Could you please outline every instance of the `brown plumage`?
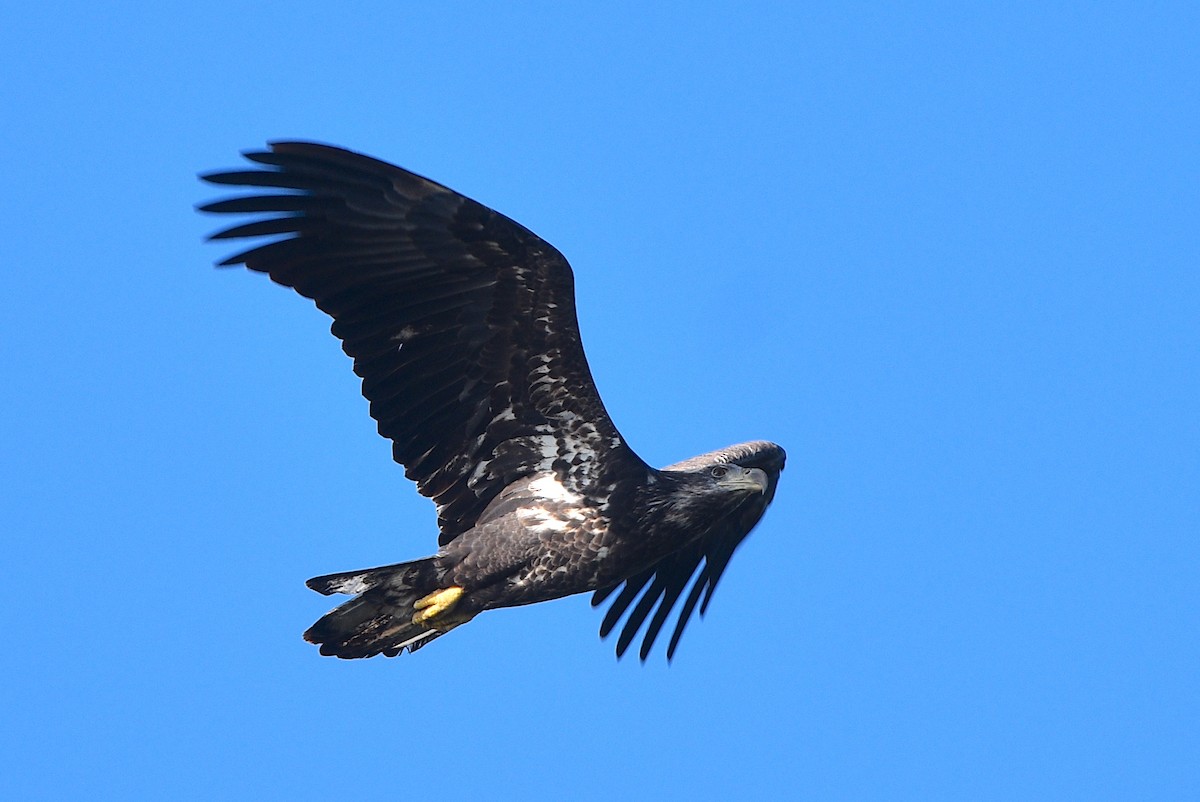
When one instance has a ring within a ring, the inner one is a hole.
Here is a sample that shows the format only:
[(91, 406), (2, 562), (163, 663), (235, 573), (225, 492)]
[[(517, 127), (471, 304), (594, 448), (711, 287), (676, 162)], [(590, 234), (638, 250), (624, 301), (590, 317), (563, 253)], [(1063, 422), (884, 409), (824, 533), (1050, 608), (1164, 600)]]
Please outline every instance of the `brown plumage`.
[(204, 175), (209, 183), (255, 188), (255, 194), (207, 203), (202, 212), (267, 215), (213, 235), (214, 239), (283, 236), (222, 261), (223, 265), (243, 264), (312, 299), (334, 319), (332, 329), (353, 361), (381, 434), (393, 441), (393, 456), (438, 508), (439, 552), (422, 560), (309, 580), (322, 593), (350, 593), (356, 597), (324, 617), (305, 634), (327, 654), (354, 658), (416, 649), (482, 611), (596, 590), (595, 605), (624, 583), (601, 627), (605, 636), (627, 610), (630, 614), (616, 645), (622, 654), (644, 623), (642, 659), (694, 575), (667, 652), (670, 657), (697, 603), (702, 614), (733, 551), (758, 521), (774, 494), (785, 453), (763, 440), (705, 454), (660, 471), (649, 467), (628, 447), (604, 409), (579, 342), (571, 267), (557, 250), (517, 223), (447, 188), (390, 164), (331, 146), (281, 141), (245, 156), (262, 168)]

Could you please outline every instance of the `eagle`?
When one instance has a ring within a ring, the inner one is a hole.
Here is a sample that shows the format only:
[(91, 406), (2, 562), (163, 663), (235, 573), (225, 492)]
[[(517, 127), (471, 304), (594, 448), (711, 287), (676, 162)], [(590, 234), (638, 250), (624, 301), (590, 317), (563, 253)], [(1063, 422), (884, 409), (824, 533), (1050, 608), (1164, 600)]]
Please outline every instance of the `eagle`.
[(438, 550), (423, 559), (311, 578), (306, 585), (319, 593), (352, 595), (303, 633), (325, 655), (352, 659), (412, 652), (487, 610), (537, 603), (590, 591), (594, 607), (611, 600), (599, 632), (603, 639), (625, 618), (615, 647), (619, 659), (641, 631), (640, 659), (644, 662), (676, 605), (683, 599), (665, 654), (669, 662), (697, 605), (702, 616), (732, 556), (771, 504), (785, 460), (785, 450), (770, 441), (746, 441), (655, 470), (630, 449), (604, 408), (580, 343), (571, 266), (557, 249), (510, 218), (417, 174), (359, 153), (314, 142), (280, 141), (243, 155), (252, 167), (201, 174), (204, 182), (253, 190), (197, 207), (204, 213), (259, 216), (210, 235), (213, 240), (249, 238), (254, 246), (220, 262), (220, 266), (243, 265), (310, 299), (333, 319), (332, 331), (350, 357), (380, 434), (392, 442), (393, 458), (437, 508)]

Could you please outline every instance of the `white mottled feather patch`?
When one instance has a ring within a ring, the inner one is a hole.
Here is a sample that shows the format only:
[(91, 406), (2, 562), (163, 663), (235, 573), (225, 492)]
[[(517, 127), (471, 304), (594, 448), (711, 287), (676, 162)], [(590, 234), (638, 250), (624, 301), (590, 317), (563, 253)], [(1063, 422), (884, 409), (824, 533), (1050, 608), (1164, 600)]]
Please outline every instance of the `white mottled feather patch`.
[(371, 586), (365, 580), (365, 574), (358, 574), (330, 584), (329, 588), (333, 592), (341, 594), (354, 595), (358, 595), (367, 591)]
[(570, 504), (579, 504), (584, 500), (581, 496), (565, 488), (555, 476), (549, 475), (540, 477), (529, 484), (529, 489), (537, 496), (548, 501)]
[(394, 341), (400, 342), (402, 344), (409, 342), (417, 335), (416, 329), (410, 325), (406, 325), (390, 338)]
[(538, 533), (561, 532), (567, 530), (568, 522), (559, 518), (549, 511), (539, 508), (519, 509), (516, 514), (518, 519), (531, 530)]

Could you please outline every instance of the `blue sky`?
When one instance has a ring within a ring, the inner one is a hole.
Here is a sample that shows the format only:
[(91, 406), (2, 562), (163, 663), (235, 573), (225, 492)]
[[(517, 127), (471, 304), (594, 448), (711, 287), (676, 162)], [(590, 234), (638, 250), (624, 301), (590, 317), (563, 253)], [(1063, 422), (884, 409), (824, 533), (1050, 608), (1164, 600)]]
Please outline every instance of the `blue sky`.
[[(5, 623), (0, 795), (11, 799), (254, 798), (728, 799), (747, 794), (812, 799), (1175, 799), (1200, 797), (1200, 317), (1200, 16), (1194, 4), (881, 4), (707, 3), (647, 10), (643, 4), (340, 4), (65, 4), (10, 4), (0, 14), (5, 314), (0, 316)], [(517, 219), (559, 247), (574, 264), (584, 342), (607, 407), (634, 448), (656, 465), (752, 437), (778, 440), (790, 454), (775, 505), (735, 559), (704, 621), (691, 626), (673, 663), (616, 659), (584, 597), (484, 616), (412, 657), (345, 662), (319, 657), (299, 634), (330, 605), (302, 584), (313, 575), (424, 556), (435, 545), (434, 513), (391, 461), (326, 320), (305, 301), (255, 275), (211, 267), (229, 249), (201, 243), (219, 224), (192, 211), (215, 194), (195, 173), (238, 164), (237, 152), (276, 138), (312, 138), (359, 149), (430, 176)]]

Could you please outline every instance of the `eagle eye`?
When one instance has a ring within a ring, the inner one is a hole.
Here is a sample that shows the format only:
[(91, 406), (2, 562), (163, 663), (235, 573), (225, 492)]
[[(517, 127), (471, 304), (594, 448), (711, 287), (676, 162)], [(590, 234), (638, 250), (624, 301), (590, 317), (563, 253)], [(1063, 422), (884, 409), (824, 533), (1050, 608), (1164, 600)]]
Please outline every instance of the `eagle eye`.
[(711, 476), (718, 479), (722, 478), (727, 475), (729, 468), (725, 465), (718, 465), (711, 468), (710, 471)]

